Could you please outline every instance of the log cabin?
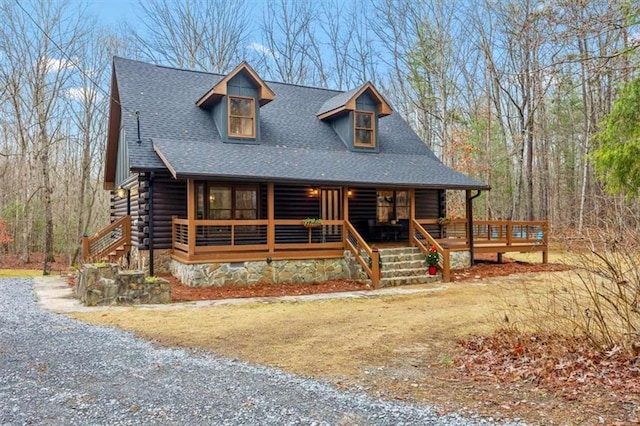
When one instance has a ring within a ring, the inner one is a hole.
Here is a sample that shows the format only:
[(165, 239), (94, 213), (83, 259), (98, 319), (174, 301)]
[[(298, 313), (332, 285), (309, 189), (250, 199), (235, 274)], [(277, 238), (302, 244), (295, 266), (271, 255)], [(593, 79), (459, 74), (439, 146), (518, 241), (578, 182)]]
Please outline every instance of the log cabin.
[[(542, 251), (546, 259), (546, 223), (473, 222), (472, 200), (489, 187), (443, 164), (370, 82), (346, 92), (263, 80), (245, 61), (226, 75), (172, 68), (116, 57), (113, 62), (104, 180), (104, 189), (111, 191), (111, 224), (93, 237), (85, 239), (85, 259), (124, 253), (152, 274), (169, 271), (189, 286), (199, 286), (322, 281), (328, 279), (365, 278), (377, 286), (424, 282), (424, 256), (435, 247), (440, 255), (439, 274), (447, 282), (452, 266), (468, 266), (482, 245), (500, 254), (507, 251), (528, 249)], [(465, 191), (467, 217), (444, 224), (437, 219), (446, 215), (446, 197), (449, 190)]]

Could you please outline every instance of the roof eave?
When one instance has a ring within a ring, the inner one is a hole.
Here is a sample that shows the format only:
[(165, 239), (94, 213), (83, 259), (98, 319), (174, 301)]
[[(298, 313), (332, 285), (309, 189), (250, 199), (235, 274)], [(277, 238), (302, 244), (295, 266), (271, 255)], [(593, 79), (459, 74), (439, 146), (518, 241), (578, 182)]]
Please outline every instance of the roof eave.
[(356, 101), (365, 91), (369, 90), (372, 94), (375, 101), (378, 106), (377, 115), (379, 117), (384, 117), (392, 114), (393, 110), (389, 104), (373, 85), (371, 82), (367, 82), (358, 90), (342, 105), (327, 111), (317, 114), (317, 117), (321, 120), (333, 117), (345, 111), (356, 111)]
[(323, 184), (351, 186), (355, 185), (364, 187), (413, 188), (449, 190), (490, 190), (490, 187), (486, 185), (457, 185), (435, 184), (428, 184), (412, 182), (384, 183), (373, 183), (370, 181), (344, 181), (325, 179), (307, 179), (284, 177), (261, 175), (218, 174), (190, 172), (176, 172), (170, 168), (172, 174), (175, 179), (183, 180), (190, 179), (218, 179), (227, 181), (236, 180), (242, 181), (289, 182), (296, 182), (307, 185), (321, 185)]
[(105, 158), (105, 167), (103, 188), (107, 190), (111, 190), (115, 188), (115, 180), (117, 161), (118, 142), (120, 131), (120, 125), (122, 114), (122, 107), (120, 101), (116, 73), (115, 63), (112, 64), (112, 78), (110, 92), (110, 107)]

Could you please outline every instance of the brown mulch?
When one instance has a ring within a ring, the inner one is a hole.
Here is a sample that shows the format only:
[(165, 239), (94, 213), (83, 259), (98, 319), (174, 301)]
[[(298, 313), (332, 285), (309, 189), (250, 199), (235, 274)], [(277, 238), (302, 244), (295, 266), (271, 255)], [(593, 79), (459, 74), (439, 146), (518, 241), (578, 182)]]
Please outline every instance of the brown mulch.
[(318, 283), (306, 284), (264, 284), (241, 287), (217, 287), (195, 288), (186, 286), (179, 282), (176, 278), (166, 274), (162, 277), (170, 281), (171, 285), (172, 299), (174, 302), (236, 298), (263, 297), (270, 297), (300, 295), (354, 291), (371, 289), (368, 285), (362, 282), (350, 280), (336, 280)]
[(562, 271), (570, 269), (567, 265), (551, 263), (544, 264), (540, 263), (532, 263), (517, 261), (507, 257), (503, 257), (503, 263), (499, 263), (489, 256), (483, 256), (475, 259), (475, 264), (473, 267), (455, 270), (451, 272), (452, 281), (464, 281), (474, 279), (481, 279), (505, 276), (516, 274), (535, 272), (556, 271)]

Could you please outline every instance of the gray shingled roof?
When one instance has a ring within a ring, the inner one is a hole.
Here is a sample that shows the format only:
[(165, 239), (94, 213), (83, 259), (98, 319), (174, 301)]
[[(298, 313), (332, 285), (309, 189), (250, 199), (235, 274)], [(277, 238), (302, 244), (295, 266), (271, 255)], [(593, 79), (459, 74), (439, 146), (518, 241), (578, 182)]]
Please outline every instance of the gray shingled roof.
[(351, 98), (360, 88), (356, 88), (345, 92), (340, 93), (326, 100), (318, 111), (316, 115), (320, 115), (333, 110), (341, 107), (345, 105)]
[[(261, 178), (273, 180), (294, 180), (351, 184), (360, 183), (396, 185), (411, 185), (425, 187), (484, 189), (488, 187), (443, 165), (397, 113), (380, 119), (378, 133), (379, 153), (355, 153), (348, 150), (330, 125), (318, 119), (316, 115), (324, 103), (343, 93), (338, 91), (270, 82), (269, 86), (276, 94), (275, 100), (260, 109), (261, 145), (247, 145), (223, 143), (209, 112), (196, 106), (195, 101), (213, 87), (223, 76), (215, 74), (182, 70), (114, 57), (114, 63), (130, 162), (131, 171), (160, 170), (169, 169), (177, 178), (190, 177)], [(141, 143), (137, 143), (135, 111), (140, 111)]]
[(153, 142), (154, 148), (168, 164), (176, 178), (189, 178), (209, 176), (214, 169), (216, 177), (255, 180), (302, 180), (306, 182), (364, 184), (414, 186), (432, 186), (452, 188), (463, 188), (478, 187), (478, 182), (452, 170), (437, 160), (425, 155), (393, 154), (379, 155), (346, 151), (340, 152), (305, 148), (269, 147), (260, 145), (226, 144), (218, 145), (212, 142), (199, 142), (154, 138)]

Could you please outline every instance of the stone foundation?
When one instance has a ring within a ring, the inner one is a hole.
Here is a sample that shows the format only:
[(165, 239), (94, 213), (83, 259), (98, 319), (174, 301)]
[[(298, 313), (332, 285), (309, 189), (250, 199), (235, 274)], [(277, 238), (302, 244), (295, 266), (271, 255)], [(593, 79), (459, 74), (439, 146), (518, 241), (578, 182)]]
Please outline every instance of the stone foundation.
[(193, 287), (249, 286), (259, 284), (278, 284), (309, 283), (340, 279), (367, 279), (359, 265), (354, 265), (343, 258), (336, 259), (294, 260), (275, 260), (270, 263), (262, 261), (227, 263), (185, 264), (173, 259), (170, 264), (171, 273), (186, 285)]
[(467, 268), (471, 266), (471, 259), (469, 251), (457, 251), (453, 252), (450, 252), (450, 269), (460, 269)]
[(77, 282), (74, 290), (77, 298), (87, 306), (108, 305), (127, 304), (154, 304), (171, 302), (171, 292), (169, 283), (165, 280), (159, 279), (145, 279), (144, 271), (120, 271), (117, 264), (86, 264), (79, 272)]
[[(170, 273), (171, 255), (171, 249), (159, 249), (154, 251), (154, 275), (165, 274)], [(149, 274), (149, 250), (140, 250), (136, 247), (132, 247), (130, 258), (131, 268), (137, 269)]]

